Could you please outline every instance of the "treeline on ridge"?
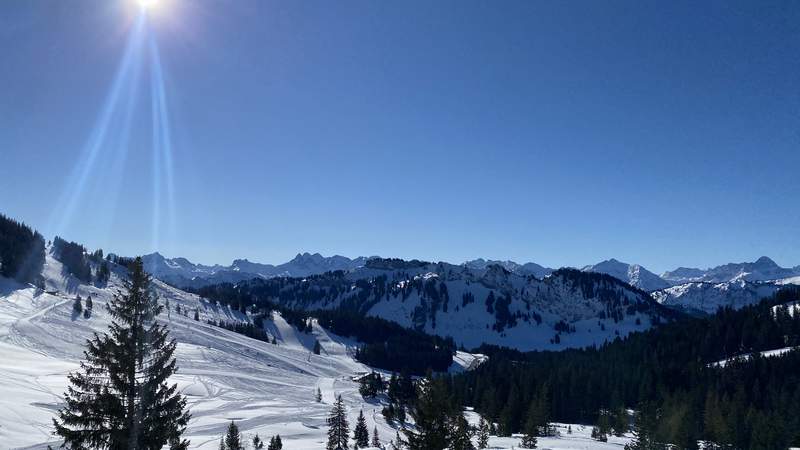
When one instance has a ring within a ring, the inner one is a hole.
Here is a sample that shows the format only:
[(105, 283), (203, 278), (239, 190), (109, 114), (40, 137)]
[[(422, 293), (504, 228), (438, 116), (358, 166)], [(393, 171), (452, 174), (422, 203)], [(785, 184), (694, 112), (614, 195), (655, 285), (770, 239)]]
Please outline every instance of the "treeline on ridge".
[(257, 295), (239, 286), (227, 282), (191, 290), (196, 294), (243, 312), (255, 310), (260, 316), (273, 310), (279, 311), (285, 320), (301, 331), (310, 331), (307, 320), (312, 317), (317, 319), (321, 326), (338, 335), (357, 339), (361, 344), (356, 355), (357, 360), (374, 367), (398, 372), (404, 369), (415, 375), (424, 375), (429, 368), (435, 371), (446, 371), (452, 363), (456, 346), (452, 338), (444, 338), (405, 328), (393, 322), (380, 318), (367, 316), (357, 310), (344, 308), (308, 311), (284, 307), (271, 301), (273, 297)]

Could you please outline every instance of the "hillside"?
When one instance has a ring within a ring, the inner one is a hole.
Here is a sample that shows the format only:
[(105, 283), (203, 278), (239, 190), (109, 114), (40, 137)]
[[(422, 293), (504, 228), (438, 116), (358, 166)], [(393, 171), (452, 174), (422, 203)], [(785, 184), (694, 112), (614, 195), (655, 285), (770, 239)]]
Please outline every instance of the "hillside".
[(637, 330), (643, 330), (677, 315), (656, 302), (646, 293), (610, 276), (562, 268), (544, 279), (512, 273), (497, 265), (476, 269), (444, 263), (377, 259), (370, 259), (364, 267), (346, 272), (335, 272), (301, 278), (259, 279), (231, 285), (210, 286), (199, 291), (203, 296), (237, 304), (245, 297), (248, 301), (277, 303), (283, 307), (306, 310), (343, 308), (393, 321), (406, 327), (445, 337), (452, 337), (456, 343), (470, 348), (486, 343), (507, 346), (525, 350), (582, 347), (604, 342)]
[[(192, 418), (187, 432), (194, 448), (217, 449), (219, 437), (231, 419), (236, 421), (245, 434), (267, 436), (280, 432), (288, 449), (317, 449), (324, 440), (324, 420), (335, 395), (344, 395), (353, 421), (362, 405), (367, 414), (370, 431), (375, 424), (387, 442), (395, 433), (375, 411), (376, 405), (363, 403), (352, 378), (370, 369), (352, 359), (353, 342), (330, 334), (315, 324), (310, 335), (299, 333), (276, 313), (264, 326), (277, 340), (277, 345), (255, 340), (205, 323), (205, 319), (246, 320), (245, 316), (155, 281), (154, 288), (161, 301), (169, 301), (170, 311), (159, 318), (168, 322), (171, 334), (178, 340), (176, 355), (180, 369), (174, 380), (188, 397)], [(87, 338), (94, 332), (104, 331), (109, 321), (104, 305), (120, 284), (121, 269), (117, 269), (106, 286), (87, 285), (64, 273), (62, 264), (48, 255), (44, 270), (46, 289), (42, 291), (0, 277), (0, 413), (0, 439), (3, 448), (42, 448), (54, 443), (51, 420), (67, 384), (66, 373), (77, 368)], [(75, 295), (92, 296), (94, 307), (89, 319), (72, 311)], [(316, 338), (323, 347), (322, 355), (313, 355), (311, 349)], [(323, 403), (314, 402), (315, 387), (323, 390)], [(198, 309), (201, 321), (193, 320), (194, 307)], [(178, 306), (188, 312), (187, 317), (175, 311)]]

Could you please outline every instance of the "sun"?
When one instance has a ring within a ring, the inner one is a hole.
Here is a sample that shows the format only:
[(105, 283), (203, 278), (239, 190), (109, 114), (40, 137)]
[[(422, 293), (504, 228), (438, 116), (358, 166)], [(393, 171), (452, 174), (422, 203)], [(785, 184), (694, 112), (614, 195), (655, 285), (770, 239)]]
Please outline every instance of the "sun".
[(151, 10), (158, 6), (159, 0), (137, 0), (140, 7), (144, 10)]

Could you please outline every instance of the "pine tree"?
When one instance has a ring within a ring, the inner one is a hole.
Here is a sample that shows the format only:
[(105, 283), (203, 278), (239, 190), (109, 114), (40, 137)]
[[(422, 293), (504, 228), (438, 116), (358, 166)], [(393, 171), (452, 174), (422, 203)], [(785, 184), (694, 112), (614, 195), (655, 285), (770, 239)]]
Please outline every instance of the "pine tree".
[(340, 394), (335, 402), (327, 421), (329, 427), (328, 434), (328, 438), (326, 450), (348, 450), (349, 430), (344, 403)]
[(86, 309), (91, 310), (93, 309), (93, 303), (91, 295), (88, 295), (86, 301)]
[(279, 435), (276, 435), (271, 438), (269, 443), (268, 450), (281, 450), (282, 448), (282, 443), (281, 439)]
[(70, 385), (65, 395), (65, 406), (54, 420), (55, 431), (70, 448), (133, 448), (142, 449), (161, 448), (168, 444), (172, 450), (187, 449), (189, 442), (180, 438), (190, 417), (185, 410), (186, 400), (177, 390), (177, 385), (168, 386), (167, 379), (178, 370), (173, 355), (177, 342), (170, 340), (166, 326), (158, 323), (155, 319), (162, 309), (150, 291), (151, 277), (144, 271), (141, 258), (136, 258), (130, 265), (129, 280), (124, 281), (125, 294), (115, 295), (107, 306), (112, 318), (108, 333), (96, 334), (87, 342), (86, 361), (82, 362), (79, 370), (69, 375)]
[(224, 440), (226, 450), (244, 450), (243, 444), (241, 440), (241, 436), (238, 427), (232, 420), (228, 427)]
[(73, 309), (76, 314), (80, 314), (83, 310), (82, 303), (80, 295), (77, 295), (73, 304)]
[(378, 434), (377, 427), (375, 426), (373, 430), (371, 445), (373, 447), (379, 448), (382, 446), (381, 445)]
[(461, 413), (459, 412), (451, 419), (451, 427), (449, 439), (450, 444), (448, 448), (451, 450), (475, 450), (475, 448), (471, 441), (472, 431), (468, 423)]
[(490, 432), (489, 434), (490, 429), (489, 425), (485, 419), (481, 417), (479, 422), (478, 429), (478, 440), (477, 444), (479, 449), (484, 449), (488, 448), (488, 443)]
[(655, 433), (658, 422), (658, 412), (650, 403), (641, 403), (635, 415), (634, 428), (634, 433), (635, 437), (633, 441), (625, 445), (625, 450), (660, 450), (665, 448), (656, 441)]
[(369, 444), (369, 434), (364, 415), (363, 414), (363, 410), (361, 410), (357, 419), (357, 422), (353, 432), (353, 439), (358, 447), (361, 448), (367, 447)]
[(441, 378), (435, 378), (429, 373), (424, 383), (419, 387), (420, 391), (417, 397), (416, 404), (411, 413), (416, 422), (416, 431), (408, 429), (403, 431), (406, 435), (407, 447), (411, 450), (441, 450), (446, 448), (448, 443), (448, 420), (451, 415), (451, 409), (447, 399), (446, 387)]
[(318, 403), (322, 402), (322, 393), (320, 388), (318, 387), (316, 392), (315, 399)]
[(258, 434), (257, 434), (253, 437), (252, 441), (252, 445), (254, 450), (263, 450), (264, 446), (264, 443), (260, 438)]

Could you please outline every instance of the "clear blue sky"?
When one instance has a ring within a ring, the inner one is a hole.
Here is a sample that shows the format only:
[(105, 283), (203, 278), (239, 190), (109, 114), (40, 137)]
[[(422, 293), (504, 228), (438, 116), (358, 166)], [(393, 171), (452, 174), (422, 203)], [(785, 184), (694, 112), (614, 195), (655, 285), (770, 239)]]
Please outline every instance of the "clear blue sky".
[[(784, 266), (800, 264), (800, 4), (796, 2), (566, 1), (358, 1), (166, 0), (151, 13), (144, 34), (155, 37), (162, 61), (172, 147), (174, 210), (164, 198), (165, 170), (153, 164), (150, 53), (142, 51), (140, 81), (127, 83), (118, 105), (132, 105), (130, 135), (112, 123), (93, 165), (86, 166), (86, 147), (107, 99), (139, 11), (126, 0), (4, 0), (0, 6), (0, 210), (43, 231), (127, 255), (155, 250), (205, 263), (226, 263), (239, 256), (262, 262), (283, 262), (299, 251), (460, 261), (477, 257), (534, 261), (548, 266), (581, 265), (613, 257), (661, 271), (680, 265), (703, 267), (768, 255)], [(84, 166), (88, 177), (80, 189), (69, 188)], [(160, 180), (157, 220), (154, 205), (156, 180)]]

